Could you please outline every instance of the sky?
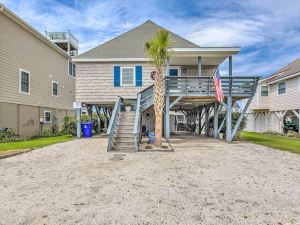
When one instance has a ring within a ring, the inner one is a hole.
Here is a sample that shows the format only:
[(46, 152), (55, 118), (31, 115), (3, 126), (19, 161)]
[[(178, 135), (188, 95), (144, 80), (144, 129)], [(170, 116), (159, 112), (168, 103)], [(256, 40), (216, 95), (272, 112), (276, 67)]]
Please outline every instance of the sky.
[[(0, 0), (3, 4), (42, 33), (46, 31), (70, 31), (79, 41), (80, 54), (139, 25), (150, 19), (161, 26), (203, 47), (208, 46), (212, 47), (225, 46), (241, 46), (242, 50), (239, 54), (233, 57), (233, 75), (253, 75), (266, 76), (275, 72), (300, 56), (300, 0), (176, 0), (77, 0)], [(221, 68), (221, 73), (227, 73), (228, 62), (224, 62)]]

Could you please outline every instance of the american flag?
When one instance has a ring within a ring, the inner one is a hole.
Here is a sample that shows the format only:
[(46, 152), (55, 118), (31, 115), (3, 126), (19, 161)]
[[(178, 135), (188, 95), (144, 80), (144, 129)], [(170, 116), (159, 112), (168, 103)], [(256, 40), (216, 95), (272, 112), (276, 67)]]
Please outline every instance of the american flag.
[(222, 89), (221, 80), (219, 71), (219, 67), (215, 72), (214, 77), (213, 75), (214, 84), (215, 92), (215, 96), (217, 101), (220, 102), (224, 100), (224, 95)]

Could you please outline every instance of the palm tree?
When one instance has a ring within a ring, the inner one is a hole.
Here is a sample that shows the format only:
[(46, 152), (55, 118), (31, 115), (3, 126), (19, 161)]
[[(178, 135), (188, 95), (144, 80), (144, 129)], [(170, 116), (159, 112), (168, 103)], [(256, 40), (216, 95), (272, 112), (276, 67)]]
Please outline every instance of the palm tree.
[(170, 46), (170, 32), (163, 30), (159, 30), (154, 38), (148, 40), (145, 44), (145, 49), (146, 55), (150, 58), (150, 62), (155, 66), (156, 70), (155, 80), (154, 87), (154, 103), (155, 119), (156, 117), (155, 124), (155, 131), (156, 139), (155, 146), (162, 146), (162, 123), (163, 119), (164, 99), (164, 80), (163, 69), (165, 65), (168, 56), (168, 52), (167, 50)]

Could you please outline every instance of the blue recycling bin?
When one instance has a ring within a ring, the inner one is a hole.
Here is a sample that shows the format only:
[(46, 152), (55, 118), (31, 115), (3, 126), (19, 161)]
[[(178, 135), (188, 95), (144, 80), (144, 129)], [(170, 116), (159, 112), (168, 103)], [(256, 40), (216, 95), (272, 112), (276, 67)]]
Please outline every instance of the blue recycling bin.
[(154, 144), (156, 140), (155, 135), (155, 133), (153, 132), (149, 132), (148, 137), (149, 135), (149, 143)]
[(88, 138), (92, 136), (92, 122), (86, 122), (88, 123), (83, 123), (81, 124), (81, 128), (83, 132), (84, 137)]

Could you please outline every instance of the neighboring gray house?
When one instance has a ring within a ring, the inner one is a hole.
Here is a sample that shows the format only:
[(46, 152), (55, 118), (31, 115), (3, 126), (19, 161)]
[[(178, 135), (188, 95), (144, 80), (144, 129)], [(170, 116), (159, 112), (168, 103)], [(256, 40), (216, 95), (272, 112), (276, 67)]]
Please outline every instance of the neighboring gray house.
[(247, 118), (248, 118), (246, 130), (260, 132), (272, 131), (277, 132), (283, 132), (286, 123), (291, 121), (296, 124), (296, 128), (299, 132), (300, 96), (300, 57), (294, 61), (271, 75), (259, 81), (259, 86), (252, 102), (247, 112)]
[[(63, 118), (67, 115), (74, 115), (74, 111), (72, 105), (75, 99), (75, 65), (72, 64), (70, 55), (55, 44), (0, 3), (0, 80), (0, 128), (11, 128), (21, 135), (30, 135), (37, 134), (43, 130), (59, 126)], [(70, 64), (70, 70), (68, 69)]]
[[(109, 136), (108, 145), (108, 150), (122, 150), (135, 148), (137, 150), (137, 142), (140, 138), (140, 133), (146, 131), (154, 131), (155, 117), (153, 109), (153, 86), (155, 74), (155, 68), (145, 56), (144, 48), (145, 42), (156, 35), (157, 31), (164, 29), (151, 21), (147, 21), (141, 25), (117, 37), (74, 58), (77, 66), (76, 89), (76, 101), (86, 105), (90, 108), (94, 106), (113, 110), (108, 131)], [(229, 127), (228, 129), (227, 142), (231, 141), (235, 131), (231, 129), (231, 117), (232, 106), (231, 101), (236, 101), (253, 95), (257, 84), (257, 77), (222, 77), (223, 91), (229, 104), (224, 103), (218, 104), (215, 99), (215, 91), (212, 77), (217, 67), (229, 57), (229, 68), (228, 75), (232, 76), (232, 55), (239, 53), (240, 47), (201, 47), (171, 32), (172, 47), (168, 50), (170, 54), (165, 68), (166, 106), (164, 124), (164, 136), (168, 142), (170, 137), (170, 123), (175, 120), (170, 115), (169, 110), (185, 111), (194, 118), (196, 114), (203, 111), (201, 115), (205, 116), (205, 132), (208, 136), (208, 116), (212, 109), (215, 108), (215, 116), (221, 109), (221, 105), (227, 109)], [(129, 113), (123, 112), (123, 104), (125, 100), (133, 102), (135, 112)], [(218, 124), (214, 123), (215, 137), (218, 137)], [(240, 88), (234, 84), (243, 85)], [(172, 131), (176, 129), (171, 126)]]

